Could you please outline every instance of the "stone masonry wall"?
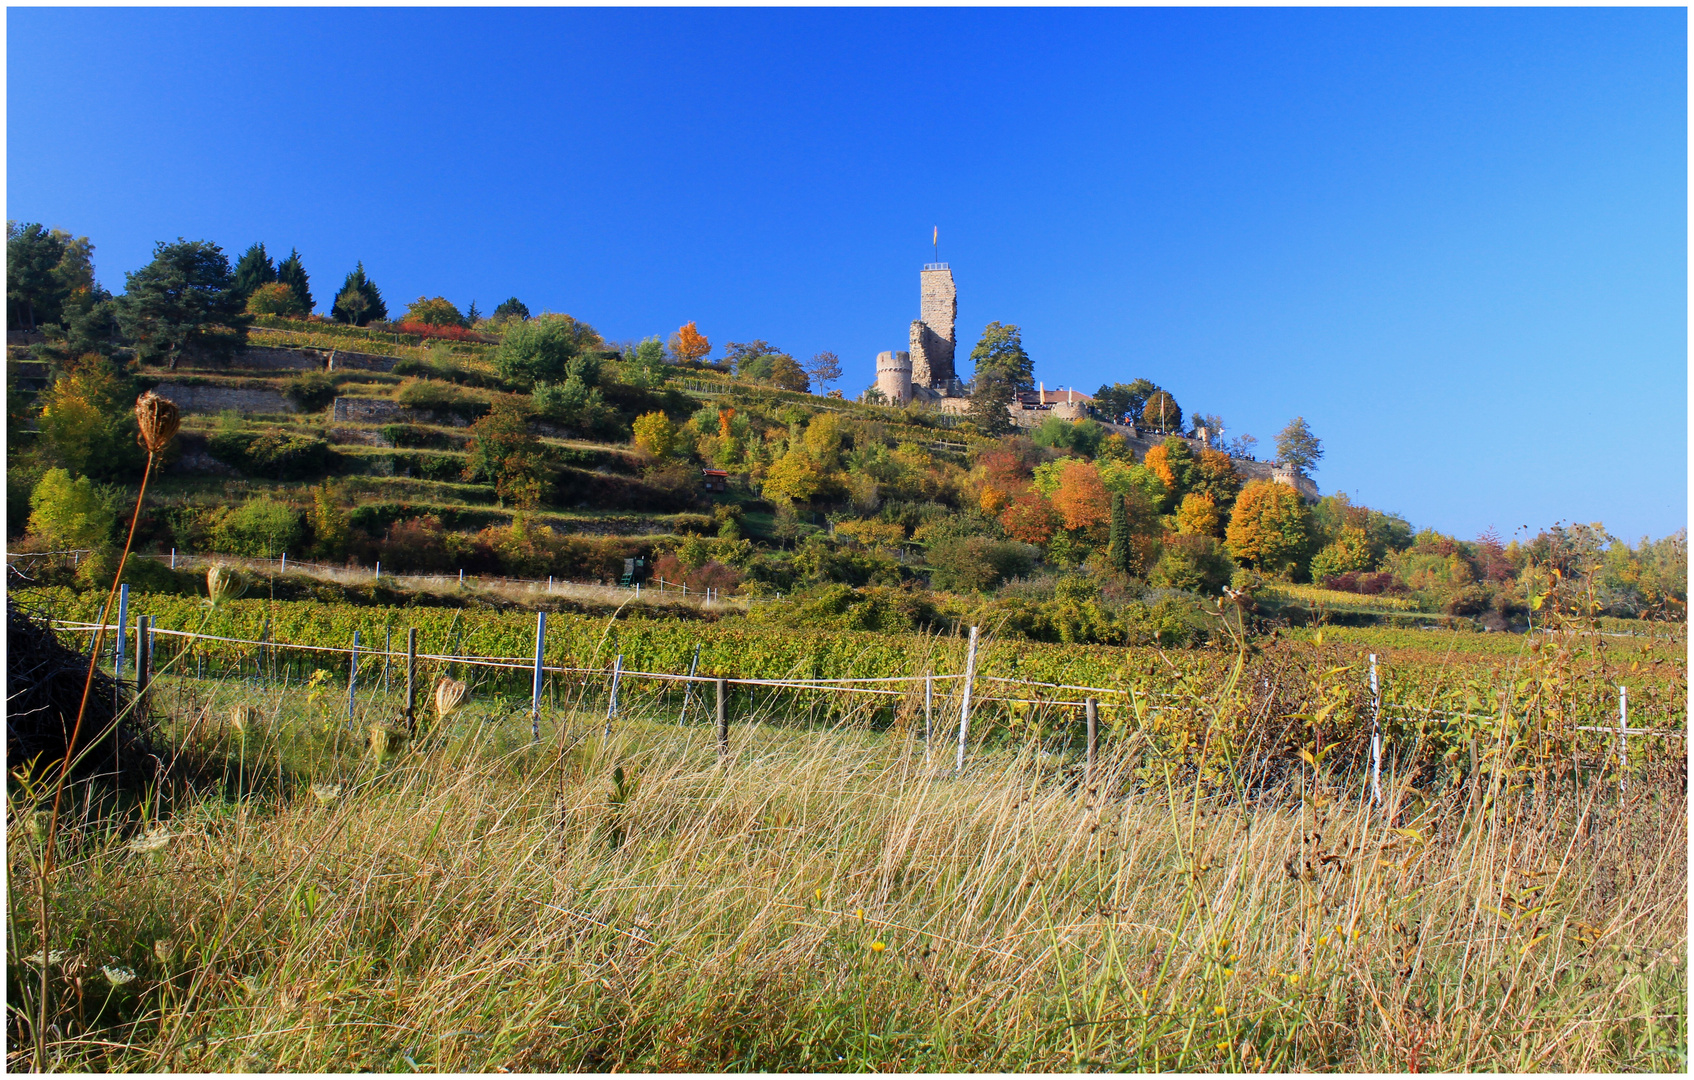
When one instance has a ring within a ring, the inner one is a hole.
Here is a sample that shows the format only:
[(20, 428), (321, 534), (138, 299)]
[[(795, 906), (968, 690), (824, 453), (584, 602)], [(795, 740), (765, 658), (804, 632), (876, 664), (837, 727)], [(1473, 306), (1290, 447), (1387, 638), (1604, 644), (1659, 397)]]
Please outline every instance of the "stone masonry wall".
[(333, 423), (362, 424), (384, 424), (398, 422), (463, 427), (470, 423), (465, 418), (450, 412), (438, 412), (407, 408), (390, 399), (354, 397), (339, 397), (334, 400), (331, 419)]
[(210, 414), (230, 410), (242, 413), (292, 413), (298, 411), (294, 403), (279, 391), (171, 383), (161, 383), (155, 388), (158, 394), (176, 403), (181, 412), (188, 414)]
[[(920, 281), (920, 321), (931, 331), (932, 337), (926, 337), (923, 344), (928, 370), (928, 384), (950, 381), (956, 377), (954, 360), (956, 348), (956, 287), (950, 268), (943, 267), (922, 270)], [(914, 348), (914, 378), (916, 374), (917, 355)]]

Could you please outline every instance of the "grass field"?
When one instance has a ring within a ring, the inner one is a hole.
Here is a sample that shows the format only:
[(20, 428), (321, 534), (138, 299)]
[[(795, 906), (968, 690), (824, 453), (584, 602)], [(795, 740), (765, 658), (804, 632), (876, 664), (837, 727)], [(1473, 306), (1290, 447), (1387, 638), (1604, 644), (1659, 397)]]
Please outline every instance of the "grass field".
[[(788, 697), (735, 698), (728, 755), (720, 757), (704, 701), (679, 726), (677, 694), (631, 694), (608, 736), (599, 682), (552, 685), (536, 743), (520, 702), (480, 693), (408, 745), (367, 735), (401, 708), (395, 696), (367, 695), (350, 727), (344, 673), (282, 688), (251, 676), (163, 677), (154, 698), (164, 744), (184, 756), (171, 781), (120, 811), (78, 799), (52, 886), (51, 1067), (141, 1070), (1131, 1070), (1683, 1070), (1687, 1045), (1685, 748), (1679, 740), (1638, 739), (1624, 773), (1606, 735), (1578, 736), (1576, 702), (1634, 661), (1556, 646), (1492, 653), (1498, 635), (1332, 630), (1339, 638), (1263, 642), (1238, 677), (1215, 650), (1159, 684), (1181, 709), (1115, 715), (1090, 778), (1075, 715), (1037, 712), (985, 724), (958, 776), (947, 714), (926, 756), (918, 712), (808, 713)], [(1463, 656), (1461, 683), (1503, 704), (1499, 719), (1443, 741), (1408, 729), (1393, 736), (1378, 807), (1366, 795), (1354, 665), (1334, 663), (1369, 648), (1420, 658), (1430, 688)], [(9, 1063), (31, 1064), (39, 962), (40, 792), (14, 781), (9, 802)], [(1686, 708), (1686, 669), (1663, 641), (1633, 678)], [(1117, 650), (1125, 667), (1161, 663), (1156, 650)], [(255, 709), (236, 731), (228, 717), (237, 704)], [(1543, 694), (1506, 696), (1530, 680)]]

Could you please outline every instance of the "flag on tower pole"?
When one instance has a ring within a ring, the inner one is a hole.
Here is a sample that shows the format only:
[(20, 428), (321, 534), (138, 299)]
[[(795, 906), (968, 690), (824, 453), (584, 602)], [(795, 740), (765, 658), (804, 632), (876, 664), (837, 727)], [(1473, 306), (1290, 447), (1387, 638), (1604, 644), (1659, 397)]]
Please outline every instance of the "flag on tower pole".
[(938, 261), (938, 226), (933, 226), (932, 245), (935, 249), (936, 260)]

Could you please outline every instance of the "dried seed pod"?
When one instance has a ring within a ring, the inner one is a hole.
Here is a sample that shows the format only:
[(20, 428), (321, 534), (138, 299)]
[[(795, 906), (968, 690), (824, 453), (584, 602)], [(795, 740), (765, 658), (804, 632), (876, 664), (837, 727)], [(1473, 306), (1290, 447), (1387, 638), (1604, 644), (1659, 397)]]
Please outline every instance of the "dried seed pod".
[(138, 441), (151, 455), (163, 451), (180, 428), (180, 414), (177, 404), (149, 390), (137, 399), (135, 411), (139, 429)]
[(245, 590), (246, 584), (238, 570), (220, 563), (209, 568), (207, 572), (207, 592), (210, 603), (215, 606), (240, 596)]
[(466, 683), (444, 676), (437, 684), (435, 694), (435, 708), (439, 719), (443, 720), (463, 701), (468, 689)]

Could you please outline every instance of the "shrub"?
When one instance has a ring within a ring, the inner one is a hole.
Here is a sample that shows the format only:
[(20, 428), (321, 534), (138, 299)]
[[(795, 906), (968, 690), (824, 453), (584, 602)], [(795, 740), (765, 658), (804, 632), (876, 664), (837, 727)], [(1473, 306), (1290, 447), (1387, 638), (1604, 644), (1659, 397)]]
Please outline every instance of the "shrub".
[(429, 379), (413, 378), (404, 383), (396, 395), (396, 401), (409, 408), (428, 411), (441, 410), (452, 410), (464, 404), (467, 398), (455, 388)]
[(292, 287), (282, 282), (272, 282), (258, 287), (247, 300), (246, 309), (249, 314), (289, 317), (299, 317), (307, 312), (298, 295)]
[(454, 305), (443, 297), (427, 298), (421, 296), (409, 305), (402, 322), (403, 332), (414, 332), (404, 328), (415, 323), (432, 328), (463, 328), (467, 325), (464, 316)]
[(301, 514), (288, 504), (263, 497), (244, 504), (233, 511), (224, 508), (211, 520), (210, 537), (217, 551), (246, 556), (274, 558), (289, 550), (299, 550), (303, 534)]
[(310, 434), (274, 428), (256, 432), (236, 428), (217, 431), (208, 438), (208, 448), (214, 458), (248, 475), (287, 480), (307, 478), (327, 471), (337, 458), (325, 440)]
[(338, 389), (335, 380), (326, 374), (318, 372), (307, 372), (289, 379), (284, 386), (284, 395), (304, 412), (317, 412), (332, 404)]
[(73, 361), (55, 383), (40, 395), (40, 427), (50, 458), (73, 472), (102, 480), (126, 479), (141, 473), (147, 454), (137, 445), (137, 426), (134, 413), (136, 391), (132, 381), (110, 361), (94, 353)]
[(633, 423), (634, 442), (637, 447), (661, 461), (672, 456), (677, 447), (677, 428), (664, 413), (655, 411), (641, 415)]
[(1154, 585), (1217, 596), (1231, 581), (1236, 567), (1221, 544), (1212, 536), (1200, 534), (1181, 534), (1169, 538), (1164, 545), (1164, 551), (1150, 579)]
[(1035, 566), (1037, 550), (1028, 544), (993, 540), (985, 537), (968, 537), (941, 541), (931, 547), (928, 560), (933, 568), (931, 587), (945, 591), (980, 591), (990, 588), (1009, 578), (1027, 576)]
[[(594, 328), (565, 314), (529, 320), (513, 326), (507, 331), (492, 359), (501, 376), (512, 383), (527, 387), (539, 381), (556, 381), (566, 376), (570, 362), (603, 343)], [(598, 367), (586, 365), (574, 372), (586, 388), (598, 384)]]
[(86, 476), (73, 479), (65, 469), (55, 468), (47, 471), (36, 485), (30, 497), (29, 531), (59, 549), (97, 549), (111, 542), (121, 513), (118, 493), (96, 484)]
[(435, 325), (417, 322), (401, 322), (394, 327), (398, 332), (415, 336), (425, 339), (440, 339), (470, 342), (478, 342), (483, 340), (478, 334), (464, 327), (453, 325)]

